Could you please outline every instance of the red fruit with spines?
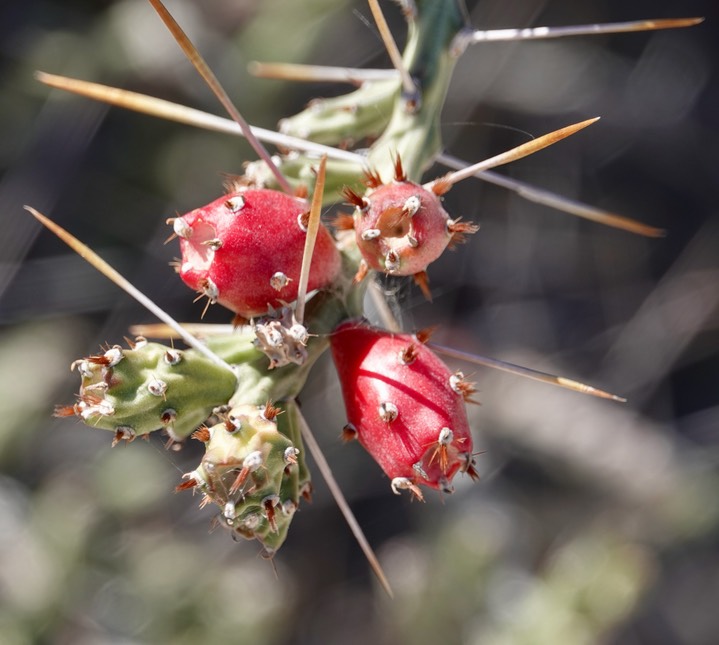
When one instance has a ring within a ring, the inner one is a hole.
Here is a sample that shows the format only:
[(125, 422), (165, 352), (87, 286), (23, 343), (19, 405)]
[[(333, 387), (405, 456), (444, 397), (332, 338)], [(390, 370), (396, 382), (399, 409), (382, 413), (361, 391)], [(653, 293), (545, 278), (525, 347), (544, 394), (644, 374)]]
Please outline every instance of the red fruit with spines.
[(413, 275), (426, 269), (427, 265), (437, 259), (447, 247), (451, 238), (448, 228), (449, 215), (442, 206), (438, 196), (420, 185), (409, 181), (403, 181), (382, 185), (364, 195), (365, 207), (355, 212), (355, 229), (357, 243), (370, 268), (397, 275)]
[(451, 219), (441, 203), (441, 196), (451, 187), (451, 183), (440, 180), (424, 186), (408, 180), (398, 158), (395, 163), (394, 181), (384, 184), (377, 173), (367, 172), (365, 182), (369, 190), (362, 196), (349, 189), (345, 190), (345, 196), (356, 207), (353, 224), (357, 243), (365, 263), (357, 278), (363, 277), (367, 268), (401, 276), (413, 276), (428, 298), (430, 297), (426, 272), (428, 265), (440, 257), (451, 244), (461, 242), (465, 235), (476, 232), (477, 226)]
[[(209, 298), (211, 302), (218, 302), (245, 319), (266, 314), (270, 307), (277, 308), (296, 300), (306, 234), (305, 226), (309, 205), (306, 200), (269, 189), (247, 189), (231, 193), (173, 220), (174, 229), (180, 240), (182, 259), (179, 269), (180, 276), (187, 285)], [(341, 259), (331, 234), (324, 226), (320, 226), (314, 250), (309, 279), (308, 291), (325, 287), (331, 284), (341, 269)]]
[(349, 423), (345, 428), (344, 438), (357, 438), (391, 479), (393, 490), (408, 489), (421, 500), (420, 484), (451, 493), (451, 480), (460, 470), (476, 478), (472, 453), (473, 444), (465, 408), (465, 398), (469, 399), (474, 390), (460, 373), (454, 373), (428, 348), (416, 336), (390, 333), (357, 321), (349, 321), (340, 325), (332, 334), (330, 340), (334, 360), (341, 384)]

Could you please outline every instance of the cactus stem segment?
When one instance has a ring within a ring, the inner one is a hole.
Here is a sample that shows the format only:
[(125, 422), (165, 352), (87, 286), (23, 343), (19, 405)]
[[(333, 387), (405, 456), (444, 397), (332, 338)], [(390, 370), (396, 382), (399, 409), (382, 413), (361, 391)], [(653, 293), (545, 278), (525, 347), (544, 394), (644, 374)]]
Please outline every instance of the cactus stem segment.
[[(273, 554), (285, 539), (292, 515), (309, 484), (305, 465), (301, 460), (300, 451), (289, 435), (293, 434), (291, 423), (279, 425), (276, 420), (281, 410), (268, 402), (265, 406), (239, 405), (219, 413), (220, 421), (209, 428), (203, 427), (201, 439), (205, 440), (205, 455), (197, 469), (183, 476), (184, 481), (175, 490), (199, 489), (203, 494), (201, 507), (213, 502), (220, 510), (219, 523), (232, 530), (234, 535), (260, 541), (267, 555)], [(299, 433), (295, 432), (297, 441), (301, 441)], [(231, 421), (241, 419), (241, 425)]]

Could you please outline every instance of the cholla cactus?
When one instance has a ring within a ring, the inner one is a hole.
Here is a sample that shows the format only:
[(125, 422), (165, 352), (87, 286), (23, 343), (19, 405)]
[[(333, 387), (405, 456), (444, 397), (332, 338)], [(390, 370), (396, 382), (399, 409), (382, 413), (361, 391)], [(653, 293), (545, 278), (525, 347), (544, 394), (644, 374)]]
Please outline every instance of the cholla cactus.
[[(205, 456), (177, 488), (199, 490), (204, 503), (219, 506), (221, 522), (243, 537), (258, 539), (269, 555), (283, 543), (292, 517), (302, 497), (309, 497), (310, 487), (301, 434), (314, 445), (295, 401), (316, 358), (332, 343), (351, 426), (345, 434), (355, 433), (391, 480), (394, 490), (408, 489), (421, 499), (420, 484), (450, 492), (452, 477), (461, 470), (476, 478), (472, 438), (463, 403), (473, 390), (460, 373), (451, 371), (421, 342), (406, 335), (344, 322), (364, 314), (363, 299), (370, 269), (398, 276), (412, 276), (429, 297), (426, 269), (451, 244), (477, 228), (444, 211), (440, 198), (453, 184), (476, 173), (538, 151), (594, 122), (586, 121), (555, 132), (485, 161), (421, 186), (422, 174), (440, 151), (439, 119), (454, 65), (473, 38), (461, 0), (420, 0), (403, 3), (409, 25), (408, 41), (397, 71), (379, 80), (364, 80), (357, 91), (314, 106), (283, 122), (281, 144), (294, 151), (274, 159), (265, 152), (190, 43), (159, 0), (150, 1), (256, 149), (260, 160), (249, 165), (243, 178), (226, 195), (171, 222), (181, 246), (180, 278), (207, 298), (228, 308), (228, 320), (252, 323), (239, 330), (227, 330), (200, 341), (162, 312), (156, 313), (194, 348), (182, 351), (141, 340), (127, 351), (117, 347), (74, 363), (82, 378), (78, 403), (61, 409), (59, 414), (76, 415), (91, 426), (115, 431), (115, 442), (164, 429), (176, 443), (191, 435), (205, 445)], [(80, 81), (40, 75), (45, 83), (152, 113), (178, 118), (178, 107)], [(357, 212), (338, 216), (334, 236), (320, 221), (321, 202), (332, 203), (347, 196)], [(655, 236), (658, 230), (611, 215), (591, 215), (609, 225)], [(31, 212), (89, 258), (94, 255), (35, 210)], [(365, 156), (343, 149), (366, 138), (377, 138)], [(293, 194), (299, 185), (315, 185), (311, 204)], [(113, 271), (95, 257), (93, 263), (140, 299)], [(296, 139), (300, 136), (339, 147), (335, 150)], [(544, 375), (542, 380), (567, 386), (568, 380)], [(331, 484), (331, 477), (319, 452), (316, 459)], [(383, 323), (394, 332), (398, 324), (387, 315)], [(586, 216), (586, 210), (564, 204), (574, 214)], [(646, 26), (687, 26), (689, 21)]]

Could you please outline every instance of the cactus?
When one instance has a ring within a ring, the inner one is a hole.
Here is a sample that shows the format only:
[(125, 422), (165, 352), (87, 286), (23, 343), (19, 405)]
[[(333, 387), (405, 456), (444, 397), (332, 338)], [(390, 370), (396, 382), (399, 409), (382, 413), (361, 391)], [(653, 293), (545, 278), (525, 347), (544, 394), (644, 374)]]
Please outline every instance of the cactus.
[[(199, 490), (203, 502), (221, 508), (221, 522), (239, 536), (257, 539), (270, 555), (284, 542), (294, 509), (311, 490), (299, 428), (305, 428), (296, 400), (315, 360), (331, 343), (350, 423), (344, 436), (355, 435), (391, 480), (394, 492), (406, 489), (421, 500), (421, 485), (448, 492), (458, 471), (476, 479), (472, 439), (464, 404), (474, 390), (460, 372), (453, 372), (418, 338), (356, 323), (355, 318), (363, 314), (364, 276), (369, 269), (413, 278), (429, 297), (426, 269), (451, 244), (476, 231), (475, 225), (450, 218), (439, 199), (455, 181), (532, 153), (589, 124), (593, 119), (561, 130), (428, 185), (417, 183), (440, 149), (439, 119), (455, 62), (467, 44), (466, 14), (460, 1), (418, 0), (414, 12), (407, 11), (409, 30), (404, 59), (406, 86), (397, 79), (368, 82), (359, 90), (285, 121), (285, 132), (305, 132), (330, 145), (345, 145), (377, 135), (366, 156), (343, 150), (327, 150), (328, 191), (323, 192), (324, 170), (318, 174), (312, 206), (291, 194), (291, 186), (309, 183), (317, 164), (317, 146), (286, 138), (282, 144), (300, 150), (280, 157), (276, 164), (261, 146), (182, 31), (158, 0), (149, 0), (257, 151), (260, 160), (249, 165), (241, 183), (252, 188), (233, 187), (229, 194), (172, 221), (183, 255), (178, 271), (185, 284), (237, 314), (236, 323), (257, 317), (252, 326), (199, 341), (170, 318), (161, 318), (194, 348), (181, 351), (144, 341), (127, 351), (117, 347), (75, 363), (82, 379), (78, 403), (59, 409), (59, 415), (76, 415), (91, 426), (115, 431), (115, 443), (164, 428), (176, 442), (191, 435), (205, 446), (205, 456), (177, 488)], [(129, 93), (108, 92), (97, 85), (42, 75), (45, 83), (178, 119), (178, 110)], [(333, 201), (342, 191), (357, 209), (351, 221), (340, 216), (334, 237), (319, 221), (321, 201)], [(614, 216), (594, 217), (608, 224), (651, 235), (658, 231)], [(121, 279), (76, 240), (62, 232), (67, 241), (130, 292)], [(353, 116), (354, 101), (370, 99), (385, 107), (368, 120), (364, 111)], [(29, 208), (36, 217), (58, 232), (42, 215)], [(385, 327), (397, 325), (386, 315)], [(395, 181), (382, 183), (391, 171)], [(200, 425), (213, 416), (211, 426)]]

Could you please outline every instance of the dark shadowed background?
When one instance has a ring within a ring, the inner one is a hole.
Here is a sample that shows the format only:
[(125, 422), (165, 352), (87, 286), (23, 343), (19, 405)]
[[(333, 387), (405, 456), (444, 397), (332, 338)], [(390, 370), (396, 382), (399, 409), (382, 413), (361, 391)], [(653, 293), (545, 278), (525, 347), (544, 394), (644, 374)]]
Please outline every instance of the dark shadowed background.
[[(719, 477), (719, 219), (716, 215), (719, 177), (719, 9), (713, 0), (614, 1), (486, 0), (471, 3), (473, 24), (486, 29), (705, 15), (705, 24), (684, 30), (475, 46), (459, 61), (442, 121), (447, 152), (474, 162), (569, 123), (601, 114), (601, 122), (555, 147), (502, 169), (502, 173), (667, 229), (665, 239), (646, 239), (559, 214), (478, 181), (465, 181), (446, 196), (449, 213), (482, 224), (471, 242), (430, 267), (434, 301), (429, 305), (415, 288), (382, 281), (407, 330), (438, 324), (437, 342), (575, 378), (628, 397), (624, 406), (455, 362), (477, 383), (482, 406), (471, 408), (481, 482), (459, 481), (455, 495), (418, 504), (392, 495), (386, 478), (357, 445), (343, 446), (338, 437), (345, 415), (330, 361), (314, 372), (302, 398), (302, 406), (396, 591), (394, 602), (383, 595), (318, 475), (314, 502), (296, 515), (287, 543), (271, 565), (259, 558), (256, 543), (235, 544), (224, 531), (208, 532), (212, 512), (172, 489), (200, 455), (192, 445), (179, 453), (164, 451), (161, 438), (110, 449), (110, 434), (51, 416), (54, 403), (71, 403), (78, 383), (69, 363), (125, 336), (129, 325), (152, 317), (50, 235), (21, 208), (28, 203), (70, 229), (179, 320), (196, 320), (202, 307), (167, 265), (179, 251), (167, 244), (165, 219), (208, 202), (221, 194), (223, 173), (238, 173), (253, 154), (243, 141), (107, 107), (50, 90), (32, 79), (37, 69), (131, 89), (222, 114), (212, 97), (144, 0), (104, 1), (34, 0), (0, 5), (0, 630), (3, 644), (255, 643), (262, 644), (359, 643), (711, 645), (719, 640)], [(270, 128), (317, 96), (337, 94), (347, 88), (252, 79), (245, 68), (252, 59), (369, 67), (389, 65), (365, 3), (351, 0), (176, 0), (171, 6), (250, 123)], [(401, 42), (404, 28), (396, 6), (383, 3)], [(209, 322), (229, 320), (219, 305), (208, 313)]]

